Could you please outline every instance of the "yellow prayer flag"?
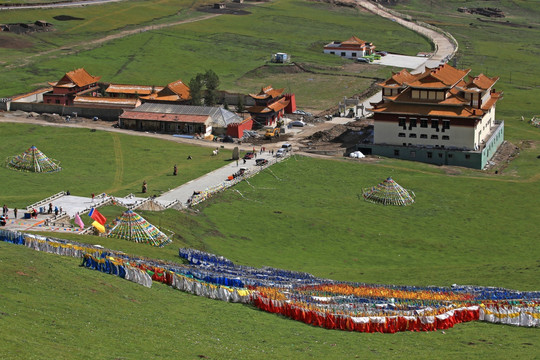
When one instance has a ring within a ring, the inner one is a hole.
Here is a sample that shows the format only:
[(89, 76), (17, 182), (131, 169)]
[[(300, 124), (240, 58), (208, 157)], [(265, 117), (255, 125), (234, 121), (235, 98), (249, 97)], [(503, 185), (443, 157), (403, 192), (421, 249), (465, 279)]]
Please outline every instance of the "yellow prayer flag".
[(95, 220), (92, 224), (92, 226), (94, 226), (99, 232), (104, 233), (105, 233), (105, 227), (98, 222), (96, 221)]

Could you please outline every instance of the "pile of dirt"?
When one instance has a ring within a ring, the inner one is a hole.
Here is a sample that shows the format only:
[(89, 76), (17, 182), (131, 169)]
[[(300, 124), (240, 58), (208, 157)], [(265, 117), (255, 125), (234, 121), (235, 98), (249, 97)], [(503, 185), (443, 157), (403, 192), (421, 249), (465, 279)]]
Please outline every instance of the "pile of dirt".
[(323, 142), (334, 142), (337, 138), (341, 136), (348, 131), (347, 127), (344, 125), (340, 125), (338, 124), (330, 129), (316, 132), (310, 136), (307, 137), (306, 140), (312, 143)]
[(524, 141), (520, 142), (519, 146), (517, 146), (508, 141), (504, 141), (500, 146), (490, 161), (489, 161), (484, 170), (490, 170), (495, 172), (500, 173), (507, 167), (511, 160), (518, 156), (520, 151), (520, 147), (526, 147), (530, 144), (528, 144)]
[(6, 32), (17, 34), (25, 34), (35, 32), (45, 32), (54, 30), (54, 25), (45, 21), (38, 20), (33, 23), (20, 23), (0, 24), (0, 30)]

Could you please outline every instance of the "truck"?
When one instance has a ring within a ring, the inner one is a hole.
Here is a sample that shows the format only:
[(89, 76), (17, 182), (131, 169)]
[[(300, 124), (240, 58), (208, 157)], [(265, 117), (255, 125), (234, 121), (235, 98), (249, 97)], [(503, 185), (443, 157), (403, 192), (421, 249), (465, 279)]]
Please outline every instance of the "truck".
[(277, 128), (270, 128), (266, 130), (265, 135), (265, 139), (271, 139), (279, 137), (280, 133), (280, 131), (279, 127), (275, 127)]

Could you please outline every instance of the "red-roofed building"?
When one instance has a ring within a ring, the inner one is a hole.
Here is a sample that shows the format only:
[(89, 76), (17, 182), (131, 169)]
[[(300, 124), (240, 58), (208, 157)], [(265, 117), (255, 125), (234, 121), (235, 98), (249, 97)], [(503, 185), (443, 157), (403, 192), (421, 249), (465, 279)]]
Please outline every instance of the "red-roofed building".
[(255, 105), (246, 109), (248, 111), (256, 123), (257, 123), (261, 126), (274, 126), (281, 117), (285, 114), (285, 110), (290, 103), (290, 100), (283, 96), (284, 89), (275, 89), (270, 86), (262, 88), (260, 92), (256, 94), (249, 94), (255, 101)]
[(109, 97), (113, 97), (134, 98), (146, 96), (156, 93), (164, 89), (163, 86), (134, 85), (120, 84), (109, 84), (105, 92)]
[(169, 84), (164, 88), (163, 88), (156, 93), (152, 93), (146, 96), (142, 96), (141, 98), (145, 102), (171, 104), (185, 104), (191, 99), (190, 95), (190, 91), (189, 87), (182, 82), (182, 80), (178, 80)]
[(53, 87), (53, 91), (43, 94), (43, 102), (46, 103), (51, 104), (72, 105), (75, 97), (99, 90), (99, 86), (97, 84), (101, 77), (95, 77), (91, 75), (84, 69), (80, 68), (66, 73), (58, 82), (49, 84)]
[(493, 86), (499, 78), (490, 78), (482, 74), (475, 77), (469, 75), (470, 69), (460, 70), (446, 64), (433, 68), (428, 68), (422, 73), (412, 74), (405, 70), (395, 73), (388, 79), (378, 84), (382, 89), (382, 100), (372, 108), (374, 124), (373, 152), (380, 155), (441, 164), (450, 164), (480, 168), (483, 168), (502, 142), (504, 135), (504, 127), (502, 122), (497, 122), (495, 116), (495, 103), (502, 98), (502, 92), (496, 92)]
[(342, 42), (336, 41), (330, 43), (324, 46), (324, 53), (331, 54), (346, 58), (353, 59), (373, 54), (376, 47), (370, 42), (362, 40), (355, 36), (353, 36), (347, 40)]

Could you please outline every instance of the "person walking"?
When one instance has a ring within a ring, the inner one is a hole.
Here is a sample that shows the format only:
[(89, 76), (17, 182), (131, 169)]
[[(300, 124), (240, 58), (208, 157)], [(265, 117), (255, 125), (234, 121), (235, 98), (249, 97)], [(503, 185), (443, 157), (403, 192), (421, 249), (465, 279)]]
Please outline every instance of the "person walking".
[(14, 211), (14, 217), (16, 220), (17, 216), (17, 212), (18, 212), (17, 208), (14, 208), (13, 213)]
[(173, 176), (177, 176), (178, 171), (177, 166), (175, 163), (173, 170)]

